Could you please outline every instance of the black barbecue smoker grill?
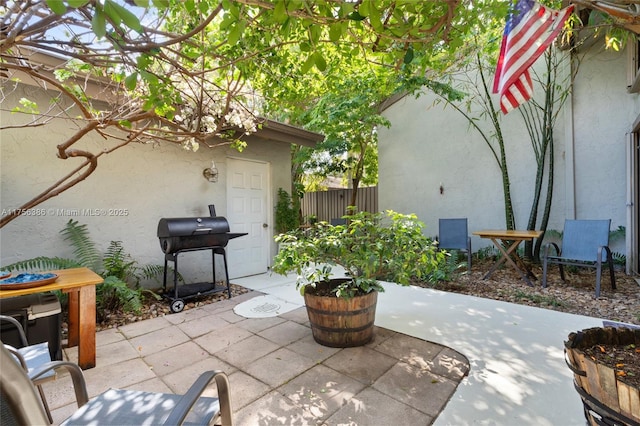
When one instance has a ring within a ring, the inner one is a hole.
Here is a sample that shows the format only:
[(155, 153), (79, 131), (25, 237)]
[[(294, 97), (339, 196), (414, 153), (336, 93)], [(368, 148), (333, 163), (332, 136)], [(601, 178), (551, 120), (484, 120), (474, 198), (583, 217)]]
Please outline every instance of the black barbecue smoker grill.
[[(184, 310), (185, 300), (195, 297), (227, 291), (229, 299), (231, 295), (225, 248), (231, 239), (247, 235), (247, 233), (230, 233), (228, 221), (224, 217), (216, 216), (214, 206), (209, 204), (210, 217), (164, 218), (159, 220), (157, 234), (161, 248), (164, 253), (163, 296), (170, 300), (170, 309), (174, 314)], [(213, 278), (211, 282), (201, 282), (185, 284), (178, 286), (178, 254), (201, 250), (211, 250)], [(225, 278), (224, 285), (217, 285), (216, 280), (215, 255), (221, 255), (223, 259)], [(168, 262), (173, 262), (173, 291), (167, 291)]]

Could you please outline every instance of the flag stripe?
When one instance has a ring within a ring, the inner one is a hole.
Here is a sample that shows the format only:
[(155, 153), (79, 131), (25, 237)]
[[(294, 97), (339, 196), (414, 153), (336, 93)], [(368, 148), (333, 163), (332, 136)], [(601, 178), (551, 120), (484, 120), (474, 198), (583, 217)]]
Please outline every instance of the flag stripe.
[(573, 11), (573, 5), (560, 11), (556, 11), (539, 4), (533, 0), (517, 0), (514, 9), (510, 14), (507, 20), (500, 51), (493, 88), (493, 93), (499, 93), (502, 112), (505, 114), (532, 98), (533, 86), (530, 74), (528, 70), (553, 41), (561, 30), (566, 20)]
[(532, 97), (533, 91), (533, 86), (529, 71), (526, 69), (517, 82), (510, 86), (501, 98), (501, 108), (505, 114), (516, 108), (521, 104), (527, 101)]
[[(509, 76), (514, 74), (517, 76), (522, 72), (521, 67), (528, 68), (527, 62), (531, 61), (531, 51), (537, 43), (534, 41), (539, 39), (549, 27), (544, 22), (538, 21), (526, 21), (527, 23), (520, 29), (516, 28), (515, 31), (517, 31), (510, 41), (509, 48), (505, 55), (505, 74), (502, 79), (505, 79), (505, 85), (509, 84)], [(514, 66), (518, 66), (518, 72), (515, 74)]]
[(557, 30), (551, 25), (555, 22), (548, 19), (552, 19), (551, 13), (547, 12), (542, 15), (543, 19), (547, 19), (547, 22), (530, 22), (528, 30), (517, 34), (513, 43), (509, 45), (510, 48), (505, 57), (505, 72), (502, 78), (504, 82), (502, 85), (508, 87), (523, 71), (531, 66), (553, 41), (562, 26)]

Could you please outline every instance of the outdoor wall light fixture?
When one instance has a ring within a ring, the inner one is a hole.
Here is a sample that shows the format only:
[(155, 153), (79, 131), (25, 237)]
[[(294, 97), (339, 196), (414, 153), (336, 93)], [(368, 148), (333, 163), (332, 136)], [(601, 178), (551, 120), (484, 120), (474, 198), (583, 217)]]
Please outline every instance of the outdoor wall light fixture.
[(215, 165), (215, 163), (212, 159), (211, 167), (203, 170), (203, 174), (204, 178), (208, 180), (209, 182), (214, 183), (218, 181), (218, 170)]

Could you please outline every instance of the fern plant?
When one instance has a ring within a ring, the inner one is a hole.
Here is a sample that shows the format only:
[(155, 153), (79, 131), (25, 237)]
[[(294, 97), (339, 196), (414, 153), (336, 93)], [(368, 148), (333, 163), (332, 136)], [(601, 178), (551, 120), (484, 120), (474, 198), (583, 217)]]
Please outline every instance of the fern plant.
[[(125, 251), (121, 241), (111, 241), (102, 260), (102, 270), (101, 275), (106, 279), (97, 291), (97, 297), (100, 301), (100, 305), (103, 310), (113, 311), (121, 308), (125, 311), (139, 313), (142, 307), (142, 293), (147, 290), (140, 289), (140, 282), (142, 278), (155, 278), (163, 272), (163, 267), (159, 265), (151, 265), (140, 267), (134, 259)], [(149, 291), (152, 296), (160, 297), (153, 293)]]
[(140, 313), (142, 306), (141, 295), (139, 290), (131, 289), (126, 282), (120, 280), (113, 276), (109, 276), (105, 278), (103, 283), (96, 288), (96, 297), (98, 309), (97, 310), (98, 321), (101, 320), (105, 312), (111, 312), (119, 310), (120, 308), (126, 312)]
[(70, 219), (67, 223), (64, 229), (60, 231), (66, 241), (70, 244), (73, 249), (74, 258), (83, 266), (93, 270), (98, 270), (101, 262), (101, 255), (92, 239), (90, 237), (86, 224), (81, 225), (76, 221)]
[[(60, 232), (73, 249), (74, 259), (42, 256), (8, 265), (2, 269), (32, 271), (58, 269), (65, 269), (77, 267), (86, 267), (95, 271), (104, 278), (104, 282), (96, 287), (96, 302), (97, 320), (101, 321), (104, 312), (121, 309), (127, 312), (139, 313), (142, 307), (142, 298), (145, 291), (157, 298), (160, 297), (152, 292), (140, 288), (141, 279), (150, 279), (158, 277), (163, 271), (163, 267), (159, 265), (149, 265), (141, 267), (124, 249), (121, 241), (112, 241), (104, 254), (100, 253), (95, 244), (91, 239), (86, 224), (81, 224), (71, 218)], [(64, 298), (58, 295), (64, 303)]]
[[(446, 281), (450, 281), (459, 275), (467, 274), (467, 266), (466, 255), (462, 256), (460, 251), (456, 250), (450, 251), (441, 251), (446, 254), (445, 262), (438, 268), (431, 273), (426, 280), (421, 281), (426, 284), (431, 283), (431, 286), (437, 287), (439, 282)], [(464, 260), (460, 259), (464, 256)]]

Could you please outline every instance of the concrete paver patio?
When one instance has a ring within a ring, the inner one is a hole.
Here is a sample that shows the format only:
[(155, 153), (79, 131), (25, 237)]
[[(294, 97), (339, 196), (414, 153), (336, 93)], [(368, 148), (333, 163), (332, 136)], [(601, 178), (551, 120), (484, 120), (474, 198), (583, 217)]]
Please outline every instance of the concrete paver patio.
[[(601, 325), (602, 320), (474, 297), (414, 287), (402, 287), (390, 284), (379, 297), (376, 318), (377, 333), (375, 341), (365, 347), (340, 349), (323, 347), (313, 341), (301, 297), (295, 288), (294, 278), (265, 274), (231, 281), (256, 291), (244, 295), (176, 314), (98, 332), (98, 366), (85, 372), (90, 394), (94, 395), (110, 387), (121, 387), (152, 391), (183, 393), (201, 372), (210, 369), (222, 369), (230, 376), (235, 422), (240, 425), (269, 424), (345, 424), (372, 425), (421, 424), (452, 425), (483, 424), (516, 425), (583, 425), (585, 421), (580, 400), (572, 385), (572, 374), (565, 365), (562, 346), (569, 332)], [(234, 306), (263, 294), (270, 294), (291, 308), (290, 303), (301, 307), (276, 316), (263, 318), (246, 318), (234, 312)], [(60, 421), (75, 409), (70, 384), (64, 377), (47, 384), (48, 399), (56, 421)], [(467, 360), (470, 368), (466, 377)]]
[[(180, 313), (139, 322), (97, 333), (97, 367), (85, 371), (89, 394), (93, 396), (111, 387), (174, 393), (184, 393), (201, 372), (210, 369), (221, 369), (229, 375), (235, 422), (240, 425), (279, 424), (431, 424), (450, 398), (469, 366), (466, 358), (446, 347), (378, 327), (374, 341), (364, 347), (352, 348), (330, 348), (319, 345), (313, 340), (304, 308), (298, 308), (285, 314), (268, 318), (245, 318), (236, 314), (233, 309), (237, 304), (262, 293), (252, 292), (247, 294)], [(61, 422), (77, 408), (69, 377), (60, 376), (56, 381), (45, 384), (45, 390), (56, 423)], [(66, 356), (73, 357), (74, 351), (67, 351)]]
[[(452, 398), (435, 420), (434, 425), (523, 425), (548, 426), (585, 425), (581, 400), (573, 387), (573, 375), (564, 362), (563, 344), (570, 332), (591, 327), (602, 326), (602, 319), (570, 314), (459, 294), (409, 286), (403, 287), (387, 282), (384, 293), (379, 294), (376, 316), (376, 325), (394, 331), (446, 346), (464, 355), (470, 362), (470, 371), (457, 388)], [(302, 298), (295, 288), (295, 277), (266, 274), (234, 280), (237, 284), (282, 298), (288, 302), (302, 304)]]

